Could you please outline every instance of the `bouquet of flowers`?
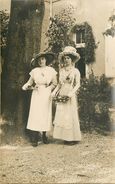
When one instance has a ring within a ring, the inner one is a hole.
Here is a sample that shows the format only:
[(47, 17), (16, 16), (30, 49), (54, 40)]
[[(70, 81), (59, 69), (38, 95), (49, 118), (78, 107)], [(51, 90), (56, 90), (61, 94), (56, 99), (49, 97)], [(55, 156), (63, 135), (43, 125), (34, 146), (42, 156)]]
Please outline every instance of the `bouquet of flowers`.
[(66, 103), (69, 99), (69, 97), (67, 96), (58, 95), (54, 97), (53, 100), (58, 103)]
[(71, 83), (67, 81), (67, 80), (71, 80), (70, 79), (68, 76), (66, 81), (65, 83), (64, 80), (66, 78), (63, 78), (64, 76), (60, 76), (63, 77), (61, 78), (61, 82), (59, 83), (59, 87), (58, 92), (57, 90), (55, 97), (54, 95), (53, 101), (55, 101), (57, 103), (67, 103), (67, 102), (70, 98), (68, 95), (72, 89), (72, 87)]

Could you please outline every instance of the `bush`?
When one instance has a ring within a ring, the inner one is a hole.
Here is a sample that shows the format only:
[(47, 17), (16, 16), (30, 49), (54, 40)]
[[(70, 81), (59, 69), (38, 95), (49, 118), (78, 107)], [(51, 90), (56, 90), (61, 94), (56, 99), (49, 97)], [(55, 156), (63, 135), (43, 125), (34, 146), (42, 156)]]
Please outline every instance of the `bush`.
[(80, 120), (81, 124), (81, 130), (84, 131), (88, 131), (92, 132), (94, 130), (106, 130), (106, 131), (110, 130), (110, 123), (109, 112), (109, 108), (111, 105), (111, 88), (105, 75), (100, 76), (102, 77), (97, 77), (92, 73), (89, 77), (89, 79), (82, 79), (81, 84), (78, 95), (79, 111)]

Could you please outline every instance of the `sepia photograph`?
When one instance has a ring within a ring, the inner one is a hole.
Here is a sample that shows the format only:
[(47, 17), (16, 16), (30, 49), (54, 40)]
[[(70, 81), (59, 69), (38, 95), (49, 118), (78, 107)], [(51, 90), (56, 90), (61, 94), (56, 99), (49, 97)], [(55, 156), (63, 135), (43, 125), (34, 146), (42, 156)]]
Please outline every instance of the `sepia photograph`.
[(1, 31), (0, 82), (1, 87), (0, 98), (0, 182), (2, 184), (44, 184), (53, 183), (100, 184), (115, 184), (115, 85), (115, 0), (14, 0), (0, 0), (0, 17), (1, 21), (0, 25)]

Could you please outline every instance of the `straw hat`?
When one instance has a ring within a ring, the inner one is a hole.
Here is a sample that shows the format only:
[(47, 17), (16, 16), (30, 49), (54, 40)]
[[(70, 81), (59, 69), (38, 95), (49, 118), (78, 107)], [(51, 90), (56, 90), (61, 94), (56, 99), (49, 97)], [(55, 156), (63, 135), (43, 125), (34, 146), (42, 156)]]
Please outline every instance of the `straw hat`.
[(69, 55), (73, 56), (74, 58), (73, 62), (77, 63), (75, 62), (79, 61), (80, 57), (79, 53), (77, 53), (76, 48), (75, 48), (71, 46), (66, 46), (63, 51), (62, 53), (61, 51), (59, 58), (60, 56), (60, 61), (62, 61), (63, 63), (64, 56)]

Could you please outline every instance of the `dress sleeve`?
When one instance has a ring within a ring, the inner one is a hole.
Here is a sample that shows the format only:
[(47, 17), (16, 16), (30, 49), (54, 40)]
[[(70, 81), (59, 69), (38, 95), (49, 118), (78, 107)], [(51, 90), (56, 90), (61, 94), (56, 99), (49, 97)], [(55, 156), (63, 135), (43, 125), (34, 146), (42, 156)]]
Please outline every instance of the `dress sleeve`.
[(55, 87), (57, 84), (57, 75), (54, 75), (52, 79), (52, 83)]
[(33, 78), (34, 80), (34, 70), (30, 70), (32, 71), (29, 73), (32, 79)]
[(80, 73), (78, 69), (75, 69), (75, 77), (74, 75), (75, 79), (74, 77), (75, 83), (75, 85), (72, 90), (69, 94), (69, 96), (73, 96), (71, 95), (75, 94), (75, 91), (76, 93), (80, 86)]
[(57, 74), (57, 73), (53, 67), (52, 69), (52, 76), (56, 76)]
[(80, 73), (78, 69), (76, 69), (75, 76), (75, 85), (76, 83), (75, 88), (77, 85), (77, 87), (76, 91), (80, 86)]
[(57, 85), (57, 73), (52, 67), (52, 78), (51, 83), (50, 87), (51, 85), (51, 90), (55, 90), (54, 89)]

